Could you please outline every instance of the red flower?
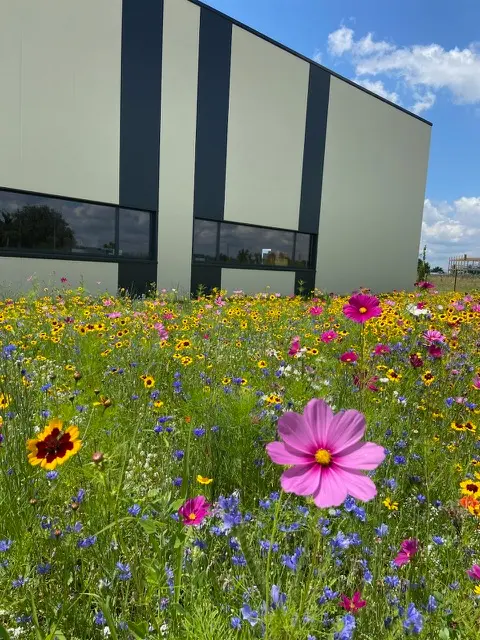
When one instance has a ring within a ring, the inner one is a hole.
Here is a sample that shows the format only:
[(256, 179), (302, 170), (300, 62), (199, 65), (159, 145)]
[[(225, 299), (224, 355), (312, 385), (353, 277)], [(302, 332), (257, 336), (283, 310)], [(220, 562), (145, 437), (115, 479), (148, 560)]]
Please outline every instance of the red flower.
[(361, 595), (360, 592), (356, 591), (351, 599), (343, 594), (340, 595), (341, 601), (342, 602), (338, 605), (343, 608), (347, 611), (354, 614), (360, 609), (366, 606), (366, 601), (361, 599)]
[(418, 354), (414, 353), (409, 356), (409, 359), (411, 364), (414, 368), (418, 368), (423, 366), (423, 361), (421, 357)]
[(379, 300), (374, 296), (362, 294), (357, 294), (350, 297), (348, 304), (343, 307), (343, 311), (344, 315), (355, 322), (364, 323), (368, 320), (374, 317), (382, 315), (382, 310), (379, 304)]

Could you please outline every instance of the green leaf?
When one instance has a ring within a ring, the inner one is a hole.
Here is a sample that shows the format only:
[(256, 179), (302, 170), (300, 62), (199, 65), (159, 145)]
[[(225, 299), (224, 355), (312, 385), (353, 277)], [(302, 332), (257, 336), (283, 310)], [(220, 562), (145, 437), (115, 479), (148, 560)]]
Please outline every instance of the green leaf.
[(128, 630), (133, 636), (139, 640), (144, 640), (148, 634), (148, 622), (142, 622), (140, 623), (128, 623)]
[(450, 636), (450, 633), (448, 628), (443, 628), (439, 633), (439, 640), (449, 640)]
[(143, 528), (146, 533), (150, 535), (155, 533), (157, 529), (157, 525), (155, 521), (152, 519), (148, 519), (144, 520), (140, 519), (139, 522), (140, 526)]
[(181, 507), (184, 502), (184, 500), (182, 499), (178, 499), (176, 500), (170, 504), (169, 508), (170, 512), (176, 512)]
[(5, 628), (1, 625), (0, 626), (0, 640), (10, 640), (10, 637)]
[(176, 537), (174, 544), (174, 549), (177, 549), (184, 544), (186, 538), (185, 535), (180, 535)]
[(67, 639), (64, 633), (59, 629), (53, 628), (53, 630), (47, 635), (45, 640), (67, 640)]

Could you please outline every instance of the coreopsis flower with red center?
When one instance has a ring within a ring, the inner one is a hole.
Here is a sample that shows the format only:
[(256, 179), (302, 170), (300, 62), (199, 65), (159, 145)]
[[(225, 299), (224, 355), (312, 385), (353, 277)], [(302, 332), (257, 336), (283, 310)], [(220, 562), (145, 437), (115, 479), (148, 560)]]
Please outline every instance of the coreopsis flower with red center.
[(378, 299), (374, 296), (363, 294), (356, 294), (349, 298), (348, 304), (344, 305), (343, 310), (344, 315), (355, 322), (363, 324), (368, 320), (382, 314), (382, 310)]
[(358, 612), (362, 608), (366, 606), (367, 602), (361, 598), (361, 593), (358, 591), (356, 591), (351, 599), (342, 593), (340, 596), (341, 601), (338, 605), (343, 608), (347, 611), (354, 614)]
[(346, 363), (353, 363), (357, 361), (358, 359), (358, 355), (353, 351), (343, 353), (340, 357), (340, 361)]
[(78, 426), (72, 425), (63, 431), (63, 422), (58, 419), (53, 419), (47, 426), (36, 438), (27, 441), (27, 449), (29, 450), (28, 459), (31, 465), (40, 465), (43, 469), (52, 470), (62, 464), (78, 452), (82, 444), (78, 438), (79, 434)]
[(393, 562), (397, 567), (401, 567), (404, 565), (409, 563), (411, 559), (415, 556), (418, 550), (418, 540), (414, 538), (404, 540), (401, 544), (400, 550)]
[(371, 442), (360, 442), (366, 430), (366, 423), (363, 414), (355, 410), (349, 410), (335, 414), (323, 399), (313, 399), (306, 405), (303, 415), (292, 412), (283, 413), (278, 422), (278, 431), (282, 441), (270, 442), (266, 447), (267, 452), (272, 461), (278, 464), (290, 466), (281, 476), (281, 484), (284, 491), (302, 496), (311, 495), (316, 505), (322, 509), (342, 504), (348, 495), (363, 501), (369, 501), (376, 496), (376, 487), (372, 480), (360, 471), (376, 469), (385, 458), (385, 451), (383, 447)]
[(189, 526), (194, 526), (199, 525), (210, 512), (210, 505), (203, 496), (198, 496), (194, 498), (186, 500), (179, 509), (178, 512), (182, 519), (184, 525)]

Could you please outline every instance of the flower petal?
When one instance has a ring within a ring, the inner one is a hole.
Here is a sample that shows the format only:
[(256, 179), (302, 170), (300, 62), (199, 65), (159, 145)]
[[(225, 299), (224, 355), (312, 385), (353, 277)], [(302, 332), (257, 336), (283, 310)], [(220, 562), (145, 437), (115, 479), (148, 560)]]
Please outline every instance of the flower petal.
[(325, 447), (328, 440), (328, 434), (329, 426), (334, 417), (333, 412), (328, 404), (322, 399), (313, 399), (309, 401), (304, 410), (303, 416), (310, 433), (312, 441), (317, 449)]
[(295, 465), (308, 464), (313, 462), (312, 456), (307, 456), (299, 452), (295, 452), (287, 448), (284, 442), (270, 442), (266, 447), (267, 452), (272, 461), (278, 464), (287, 465)]
[(334, 455), (338, 455), (342, 451), (357, 443), (364, 435), (366, 427), (365, 417), (362, 413), (356, 410), (348, 410), (335, 415), (330, 425), (329, 432), (329, 442), (325, 443), (325, 447), (330, 449)]
[(313, 441), (310, 429), (302, 415), (294, 412), (285, 412), (280, 418), (278, 422), (278, 431), (281, 437), (289, 447), (295, 451), (307, 454), (315, 453), (316, 449), (315, 442)]
[(321, 482), (317, 490), (313, 496), (315, 504), (320, 508), (328, 508), (334, 506), (338, 506), (343, 503), (347, 495), (348, 491), (346, 484), (342, 476), (345, 472), (330, 467), (328, 468), (322, 468)]
[(373, 481), (367, 476), (357, 471), (348, 471), (339, 469), (337, 474), (341, 475), (343, 482), (349, 495), (359, 500), (366, 502), (374, 498), (377, 493), (376, 487)]
[(281, 477), (281, 485), (284, 491), (298, 495), (312, 495), (317, 491), (321, 477), (321, 467), (317, 464), (313, 463), (308, 465), (298, 465), (285, 471)]
[(342, 451), (334, 456), (334, 462), (343, 469), (354, 470), (371, 470), (375, 469), (382, 463), (385, 458), (385, 451), (383, 447), (371, 442), (365, 443), (358, 443), (349, 448)]

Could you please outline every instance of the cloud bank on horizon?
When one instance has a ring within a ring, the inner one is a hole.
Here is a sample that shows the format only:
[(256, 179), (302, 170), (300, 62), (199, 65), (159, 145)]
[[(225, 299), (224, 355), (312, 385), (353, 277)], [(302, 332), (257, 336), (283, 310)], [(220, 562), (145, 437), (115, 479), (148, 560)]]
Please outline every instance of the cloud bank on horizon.
[[(447, 50), (438, 44), (400, 46), (385, 40), (376, 40), (371, 32), (358, 38), (352, 28), (343, 25), (328, 35), (327, 48), (328, 54), (338, 62), (346, 61), (352, 66), (353, 72), (350, 76), (354, 81), (371, 91), (419, 115), (425, 115), (434, 105), (440, 93), (457, 105), (480, 105), (480, 43), (473, 43), (462, 49), (457, 47)], [(469, 197), (463, 196), (451, 202), (438, 202), (430, 198), (425, 198), (420, 249), (426, 244), (428, 258), (432, 265), (446, 266), (449, 257), (466, 254), (472, 256), (480, 253), (480, 197)], [(315, 51), (315, 59), (321, 61), (321, 51)]]

